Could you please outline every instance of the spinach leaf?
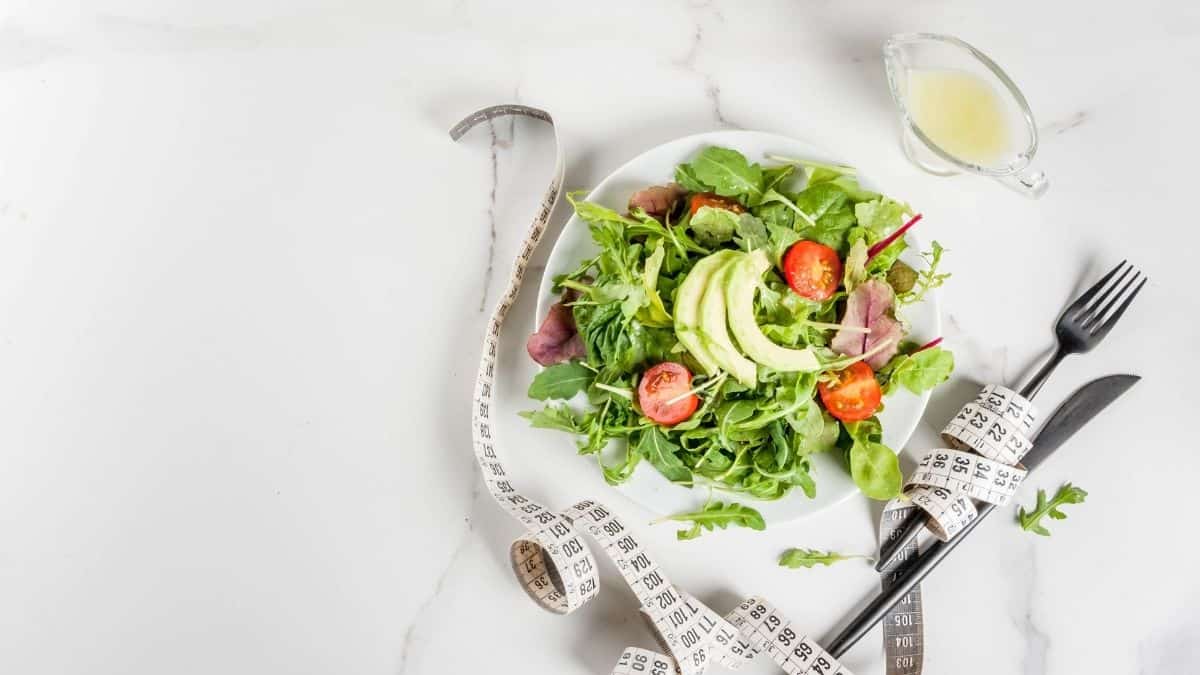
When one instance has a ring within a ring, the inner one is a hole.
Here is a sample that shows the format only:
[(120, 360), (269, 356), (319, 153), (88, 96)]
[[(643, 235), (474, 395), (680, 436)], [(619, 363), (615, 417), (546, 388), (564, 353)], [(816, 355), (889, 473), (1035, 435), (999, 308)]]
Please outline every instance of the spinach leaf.
[(677, 540), (688, 540), (697, 538), (705, 531), (712, 531), (716, 528), (724, 529), (731, 525), (745, 527), (760, 531), (765, 529), (765, 521), (756, 509), (733, 502), (727, 504), (718, 501), (708, 503), (698, 511), (673, 515), (656, 520), (655, 522), (675, 521), (692, 523), (692, 528), (677, 531)]
[(713, 146), (704, 149), (690, 165), (686, 173), (722, 196), (739, 198), (748, 203), (755, 203), (762, 195), (764, 191), (762, 168), (758, 165), (750, 163), (741, 153), (731, 149)]
[(819, 564), (828, 566), (841, 561), (855, 559), (873, 560), (870, 556), (860, 555), (847, 555), (831, 551), (822, 552), (816, 549), (792, 548), (785, 551), (779, 558), (779, 565), (785, 567), (796, 569), (801, 568), (812, 568)]
[(584, 365), (578, 362), (566, 362), (547, 367), (534, 376), (533, 380), (528, 390), (528, 396), (536, 400), (559, 399), (569, 399), (589, 386), (594, 378), (594, 372)]
[(880, 441), (881, 432), (877, 417), (864, 422), (848, 423), (844, 425), (853, 442), (849, 451), (849, 461), (852, 478), (863, 494), (871, 499), (884, 500), (891, 499), (899, 495), (903, 480), (896, 453)]
[(684, 484), (692, 484), (692, 472), (677, 456), (680, 450), (679, 446), (670, 440), (664, 432), (656, 426), (652, 426), (640, 432), (636, 445), (637, 452), (646, 459), (665, 477), (674, 482)]
[(681, 164), (676, 167), (675, 176), (675, 182), (690, 192), (704, 192), (709, 191), (710, 187), (696, 177), (690, 164)]
[(954, 367), (953, 354), (949, 351), (936, 346), (910, 355), (897, 357), (897, 365), (891, 369), (886, 392), (891, 393), (897, 386), (902, 386), (915, 394), (920, 394), (935, 387), (948, 379)]
[(1065, 519), (1067, 515), (1057, 508), (1065, 504), (1078, 504), (1083, 503), (1088, 495), (1086, 491), (1067, 482), (1062, 485), (1051, 500), (1047, 500), (1045, 490), (1038, 489), (1036, 505), (1032, 511), (1026, 512), (1025, 508), (1021, 507), (1018, 514), (1018, 520), (1023, 530), (1032, 532), (1042, 536), (1050, 536), (1050, 532), (1040, 523), (1041, 519), (1045, 516), (1058, 520)]
[(798, 194), (794, 200), (795, 205), (816, 221), (827, 214), (843, 210), (848, 210), (849, 195), (840, 187), (831, 183), (822, 183), (810, 186)]

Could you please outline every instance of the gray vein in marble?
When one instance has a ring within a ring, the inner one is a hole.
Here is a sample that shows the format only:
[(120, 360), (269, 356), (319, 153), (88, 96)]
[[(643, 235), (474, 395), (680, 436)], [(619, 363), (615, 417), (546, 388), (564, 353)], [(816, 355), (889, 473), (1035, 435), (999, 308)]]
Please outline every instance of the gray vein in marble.
[[(466, 519), (466, 527), (457, 545), (451, 553), (447, 562), (436, 582), (432, 592), (421, 604), (414, 615), (405, 633), (402, 641), (397, 675), (404, 675), (417, 639), (417, 631), (432, 620), (429, 615), (462, 554), (471, 542), (474, 529), (470, 514)], [(473, 481), (473, 486), (468, 506), (468, 513), (474, 513), (481, 492), (479, 481)]]
[(1034, 609), (1033, 605), (1038, 589), (1038, 567), (1036, 562), (1034, 545), (1029, 544), (1024, 558), (1028, 567), (1024, 570), (1025, 592), (1014, 623), (1023, 635), (1024, 651), (1022, 658), (1022, 674), (1027, 675), (1042, 675), (1046, 673), (1047, 656), (1049, 649), (1049, 635), (1034, 622)]
[(1059, 135), (1078, 127), (1090, 118), (1090, 114), (1085, 110), (1080, 110), (1065, 118), (1053, 121), (1043, 126), (1039, 129), (1040, 133), (1045, 134)]
[[(683, 58), (675, 62), (679, 67), (702, 78), (706, 98), (710, 101), (714, 117), (719, 124), (726, 127), (741, 128), (737, 124), (729, 120), (722, 109), (720, 85), (712, 74), (699, 70), (696, 65), (703, 38), (703, 27), (699, 17), (694, 17), (694, 32), (688, 49)], [(693, 9), (712, 9), (709, 4), (697, 5), (688, 4), (687, 8), (690, 14), (694, 14)], [(718, 22), (724, 22), (724, 17), (715, 8), (711, 13)]]
[(498, 157), (499, 143), (493, 120), (488, 120), (488, 126), (490, 139), (489, 154), (490, 152), (491, 183), (487, 213), (488, 217), (489, 237), (487, 260), (478, 312), (484, 313), (494, 267), (495, 250), (497, 232), (496, 223), (496, 199), (498, 183)]
[[(1151, 634), (1138, 641), (1136, 655), (1139, 675), (1158, 675), (1192, 673), (1200, 672), (1200, 643), (1193, 637), (1200, 633), (1200, 616), (1189, 617), (1173, 616), (1168, 629)], [(1185, 600), (1183, 606), (1194, 607), (1196, 603)]]

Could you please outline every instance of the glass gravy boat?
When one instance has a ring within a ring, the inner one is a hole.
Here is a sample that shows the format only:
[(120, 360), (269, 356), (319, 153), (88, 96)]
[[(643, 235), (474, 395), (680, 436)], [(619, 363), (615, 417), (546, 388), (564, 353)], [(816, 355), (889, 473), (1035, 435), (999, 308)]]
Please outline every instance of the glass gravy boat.
[[(1048, 186), (1047, 176), (1031, 164), (1038, 145), (1038, 132), (1033, 115), (1022, 93), (998, 65), (971, 45), (951, 36), (926, 33), (896, 34), (884, 43), (883, 54), (890, 90), (900, 116), (904, 153), (920, 168), (936, 175), (946, 176), (965, 172), (992, 177), (1030, 198), (1042, 197)], [(930, 136), (938, 136), (931, 122), (925, 131), (919, 123), (924, 112), (926, 121), (930, 111), (921, 109), (922, 105), (938, 105), (939, 100), (948, 104), (940, 121), (947, 123), (966, 143), (948, 143), (949, 136), (943, 135), (941, 144)], [(995, 129), (969, 129), (970, 119), (943, 119), (965, 110), (979, 111), (981, 101), (987, 104), (984, 119), (994, 123)], [(964, 84), (978, 99), (964, 102), (946, 98), (947, 84)], [(992, 142), (988, 154), (972, 156), (962, 149), (982, 141)], [(930, 74), (944, 79), (940, 81), (930, 78)]]

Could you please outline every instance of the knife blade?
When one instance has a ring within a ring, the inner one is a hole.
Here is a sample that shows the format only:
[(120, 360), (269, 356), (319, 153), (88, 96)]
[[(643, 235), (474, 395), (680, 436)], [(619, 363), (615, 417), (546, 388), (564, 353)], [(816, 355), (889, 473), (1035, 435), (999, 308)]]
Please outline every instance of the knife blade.
[[(1032, 448), (1025, 456), (1022, 463), (1031, 471), (1043, 462), (1081, 428), (1142, 378), (1135, 375), (1120, 374), (1103, 377), (1090, 382), (1079, 389), (1054, 411), (1034, 439)], [(980, 510), (977, 518), (966, 526), (959, 534), (948, 542), (936, 541), (889, 587), (879, 594), (828, 644), (827, 651), (835, 658), (839, 658), (878, 623), (896, 603), (918, 584), (995, 509), (995, 505), (989, 504)]]

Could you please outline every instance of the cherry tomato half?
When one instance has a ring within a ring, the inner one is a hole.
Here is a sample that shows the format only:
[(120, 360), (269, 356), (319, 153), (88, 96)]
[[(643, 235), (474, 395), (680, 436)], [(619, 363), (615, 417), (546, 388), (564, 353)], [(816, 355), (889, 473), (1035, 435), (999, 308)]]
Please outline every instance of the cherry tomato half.
[(745, 208), (738, 202), (734, 199), (720, 196), (713, 193), (697, 193), (691, 197), (689, 209), (693, 216), (701, 207), (708, 206), (714, 208), (729, 210), (735, 213), (741, 213), (745, 212)]
[(822, 402), (831, 415), (844, 422), (862, 421), (871, 417), (880, 407), (882, 392), (871, 368), (864, 362), (860, 361), (834, 374), (835, 379), (832, 383), (818, 382), (818, 391)]
[(648, 369), (642, 376), (638, 386), (638, 402), (644, 414), (653, 421), (663, 425), (670, 426), (680, 423), (692, 415), (698, 407), (699, 399), (695, 393), (688, 393), (691, 388), (692, 375), (688, 369), (679, 363), (671, 362), (662, 362)]
[(800, 241), (790, 247), (782, 259), (782, 268), (788, 285), (799, 295), (818, 302), (826, 300), (833, 296), (842, 279), (843, 267), (836, 251), (828, 246), (812, 241)]

